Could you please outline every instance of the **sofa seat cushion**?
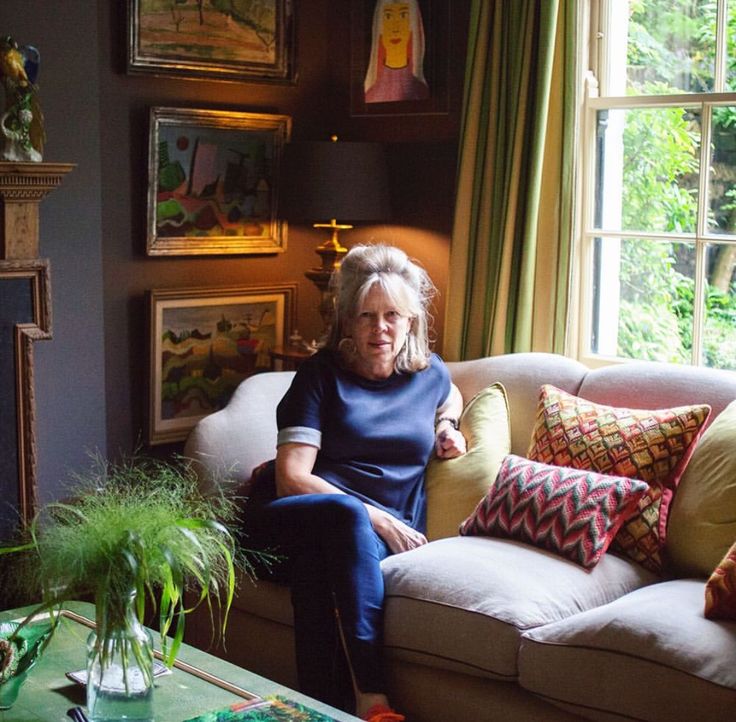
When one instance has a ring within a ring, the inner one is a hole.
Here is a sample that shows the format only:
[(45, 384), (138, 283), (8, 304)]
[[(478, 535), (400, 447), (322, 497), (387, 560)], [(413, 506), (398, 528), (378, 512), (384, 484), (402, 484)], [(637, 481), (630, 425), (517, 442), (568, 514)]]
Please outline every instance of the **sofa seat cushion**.
[(528, 631), (523, 635), (519, 656), (519, 683), (528, 690), (594, 719), (609, 719), (615, 714), (627, 719), (658, 720), (732, 720), (736, 703), (736, 623), (708, 621), (703, 615), (704, 585), (703, 580), (679, 579), (643, 587), (608, 604), (556, 623)]
[(293, 626), (293, 610), (291, 602), (291, 591), (289, 585), (263, 580), (253, 581), (245, 575), (240, 575), (238, 590), (233, 602), (234, 608), (268, 620), (289, 626)]
[(629, 560), (607, 554), (591, 572), (555, 554), (512, 540), (482, 537), (455, 537), (436, 541), (412, 551), (390, 557), (382, 563), (386, 585), (386, 605), (384, 643), (389, 654), (421, 664), (502, 680), (515, 680), (517, 676), (517, 653), (521, 635), (525, 631), (607, 603), (631, 591), (656, 580), (656, 576)]

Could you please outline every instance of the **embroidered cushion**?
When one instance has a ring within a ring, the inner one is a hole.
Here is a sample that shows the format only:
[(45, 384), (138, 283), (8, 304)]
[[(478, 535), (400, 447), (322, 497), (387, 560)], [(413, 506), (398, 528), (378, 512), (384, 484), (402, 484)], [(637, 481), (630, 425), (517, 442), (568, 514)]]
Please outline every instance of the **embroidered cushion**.
[(736, 543), (734, 543), (708, 579), (705, 590), (705, 608), (704, 613), (706, 618), (711, 619), (736, 620)]
[(511, 538), (538, 546), (566, 557), (588, 569), (597, 565), (625, 518), (636, 509), (637, 503), (647, 490), (647, 484), (636, 479), (608, 476), (585, 470), (579, 470), (534, 462), (514, 455), (508, 455), (504, 459), (495, 482), (470, 516), (460, 526), (461, 535), (489, 535)]
[(534, 461), (644, 480), (650, 487), (639, 503), (638, 512), (622, 526), (611, 548), (628, 556), (656, 574), (663, 571), (662, 551), (665, 543), (668, 510), (675, 490), (710, 412), (710, 407), (706, 404), (658, 410), (642, 410), (611, 407), (583, 399), (546, 384), (541, 390), (536, 422), (528, 455)]
[(508, 403), (504, 387), (499, 383), (495, 383), (478, 392), (466, 405), (460, 419), (460, 428), (468, 444), (467, 454), (453, 459), (430, 459), (426, 473), (427, 515), (427, 537), (430, 541), (457, 535), (459, 525), (472, 511), (494, 480), (503, 459), (510, 450), (510, 429)]

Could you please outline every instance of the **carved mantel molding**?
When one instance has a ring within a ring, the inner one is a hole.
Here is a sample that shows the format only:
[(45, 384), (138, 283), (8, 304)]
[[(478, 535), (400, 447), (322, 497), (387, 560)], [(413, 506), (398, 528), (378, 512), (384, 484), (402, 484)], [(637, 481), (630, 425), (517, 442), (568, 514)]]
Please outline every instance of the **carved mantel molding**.
[(0, 249), (0, 258), (9, 260), (38, 258), (39, 254), (39, 234), (38, 205), (43, 198), (61, 183), (65, 175), (74, 168), (74, 164), (0, 162), (0, 197), (2, 201), (2, 245)]
[[(49, 261), (39, 257), (39, 205), (42, 199), (62, 182), (64, 176), (74, 168), (74, 164), (0, 162), (0, 284), (6, 284), (6, 309), (0, 308), (0, 331), (7, 330), (0, 337), (0, 381), (4, 394), (13, 389), (15, 414), (13, 419), (0, 420), (0, 441), (3, 449), (14, 448), (15, 468), (5, 468), (0, 475), (0, 491), (7, 500), (11, 500), (20, 519), (28, 522), (36, 511), (37, 489), (33, 345), (36, 340), (51, 339), (51, 294)], [(17, 490), (12, 488), (17, 482)]]

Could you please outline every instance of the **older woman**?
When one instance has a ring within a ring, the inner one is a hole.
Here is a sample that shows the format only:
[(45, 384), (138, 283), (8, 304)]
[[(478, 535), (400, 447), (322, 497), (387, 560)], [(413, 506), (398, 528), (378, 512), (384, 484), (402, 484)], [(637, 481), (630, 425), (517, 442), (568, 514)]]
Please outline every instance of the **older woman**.
[(291, 583), (299, 682), (301, 691), (345, 709), (354, 701), (357, 716), (376, 722), (404, 719), (390, 709), (385, 695), (381, 660), (382, 620), (384, 590), (380, 562), (390, 554), (407, 551), (426, 543), (424, 469), (433, 451), (442, 459), (465, 453), (465, 440), (456, 427), (463, 401), (440, 358), (429, 351), (427, 307), (435, 290), (426, 273), (397, 248), (378, 245), (354, 247), (345, 257), (334, 279), (335, 303), (333, 323), (324, 347), (300, 366), (292, 384), (277, 408), (278, 442), (276, 461), (264, 466), (256, 476), (244, 519), (249, 545), (273, 548), (284, 556), (272, 573)]

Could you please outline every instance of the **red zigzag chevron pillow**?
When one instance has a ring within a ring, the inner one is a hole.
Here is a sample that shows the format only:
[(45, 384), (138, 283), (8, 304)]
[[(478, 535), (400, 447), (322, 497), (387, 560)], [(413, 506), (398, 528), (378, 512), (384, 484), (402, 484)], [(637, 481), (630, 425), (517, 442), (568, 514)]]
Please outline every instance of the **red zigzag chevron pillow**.
[(539, 463), (509, 454), (504, 460), (494, 484), (472, 513), (460, 526), (460, 535), (488, 535), (510, 538), (529, 543), (559, 554), (589, 569), (597, 564), (626, 517), (633, 512), (648, 487), (643, 481)]

